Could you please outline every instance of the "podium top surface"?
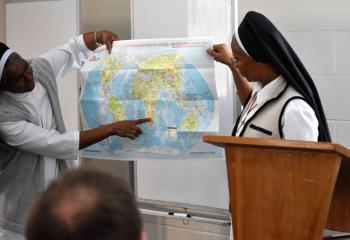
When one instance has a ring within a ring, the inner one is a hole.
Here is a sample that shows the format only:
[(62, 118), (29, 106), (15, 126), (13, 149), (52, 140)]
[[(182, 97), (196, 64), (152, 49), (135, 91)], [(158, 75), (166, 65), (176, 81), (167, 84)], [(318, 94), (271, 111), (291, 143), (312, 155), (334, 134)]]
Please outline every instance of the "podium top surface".
[(350, 150), (338, 144), (323, 142), (300, 141), (290, 140), (269, 139), (263, 138), (237, 137), (228, 136), (210, 135), (203, 135), (203, 141), (212, 144), (219, 146), (224, 147), (228, 145), (232, 145), (246, 147), (272, 148), (278, 149), (282, 149), (314, 151), (329, 153), (337, 153), (343, 156), (343, 157), (350, 158)]

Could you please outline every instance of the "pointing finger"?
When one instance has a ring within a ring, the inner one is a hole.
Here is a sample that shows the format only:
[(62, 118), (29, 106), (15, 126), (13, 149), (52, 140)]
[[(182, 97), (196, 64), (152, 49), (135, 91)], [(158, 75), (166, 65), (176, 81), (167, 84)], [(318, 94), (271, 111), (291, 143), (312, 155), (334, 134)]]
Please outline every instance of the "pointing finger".
[(137, 125), (148, 122), (152, 121), (152, 119), (150, 118), (146, 118), (142, 119), (139, 119), (132, 121)]

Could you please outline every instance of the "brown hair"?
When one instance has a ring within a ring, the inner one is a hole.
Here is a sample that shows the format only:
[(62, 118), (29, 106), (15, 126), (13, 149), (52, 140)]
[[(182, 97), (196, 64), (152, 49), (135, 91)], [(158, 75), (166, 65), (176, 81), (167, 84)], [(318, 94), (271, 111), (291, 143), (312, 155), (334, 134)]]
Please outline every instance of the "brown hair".
[(99, 171), (88, 169), (78, 169), (67, 173), (51, 184), (36, 203), (29, 217), (26, 230), (26, 240), (110, 240), (114, 239), (123, 240), (139, 240), (141, 235), (142, 227), (141, 219), (134, 197), (125, 184), (120, 179)]

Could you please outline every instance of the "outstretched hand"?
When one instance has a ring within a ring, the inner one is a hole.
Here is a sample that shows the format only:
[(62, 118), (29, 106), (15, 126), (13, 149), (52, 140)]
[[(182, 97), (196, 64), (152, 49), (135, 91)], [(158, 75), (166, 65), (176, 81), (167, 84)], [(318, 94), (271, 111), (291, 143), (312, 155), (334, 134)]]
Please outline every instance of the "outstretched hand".
[(91, 145), (101, 141), (106, 138), (115, 135), (122, 137), (126, 137), (132, 139), (136, 139), (141, 133), (142, 135), (142, 130), (137, 125), (152, 121), (151, 118), (144, 118), (146, 119), (130, 120), (120, 121), (109, 124), (103, 125), (99, 127), (87, 130), (81, 131), (80, 130), (79, 149), (83, 149)]
[(120, 137), (126, 137), (131, 139), (135, 139), (136, 138), (141, 134), (142, 134), (142, 131), (137, 125), (152, 121), (151, 120), (151, 118), (144, 118), (146, 119), (129, 120), (119, 121), (111, 124), (112, 130), (112, 135), (116, 135)]
[(213, 48), (207, 50), (207, 53), (215, 59), (213, 60), (215, 60), (226, 65), (228, 65), (231, 58), (233, 58), (232, 50), (231, 49), (227, 44), (215, 44), (217, 45), (213, 45)]

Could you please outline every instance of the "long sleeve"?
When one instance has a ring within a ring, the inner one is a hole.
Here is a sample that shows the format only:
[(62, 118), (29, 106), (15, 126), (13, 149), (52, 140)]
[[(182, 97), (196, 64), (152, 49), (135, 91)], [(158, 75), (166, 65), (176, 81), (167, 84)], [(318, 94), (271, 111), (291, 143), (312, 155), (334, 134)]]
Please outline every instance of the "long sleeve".
[(0, 124), (0, 136), (6, 143), (10, 145), (15, 146), (24, 151), (57, 159), (63, 159), (72, 160), (77, 159), (77, 155), (79, 150), (79, 132), (67, 132), (62, 134), (54, 130), (50, 129), (46, 129), (25, 121), (20, 121), (18, 122), (9, 122)]
[(284, 136), (286, 140), (297, 140), (314, 141), (318, 141), (318, 121), (316, 116), (312, 108), (304, 101), (300, 99), (295, 99), (290, 102), (286, 107), (284, 114), (282, 118), (282, 129)]
[[(53, 118), (52, 107), (46, 89), (37, 81), (35, 88), (30, 92), (22, 94), (18, 94), (6, 93), (12, 98), (24, 105), (33, 116), (37, 117), (40, 121), (41, 127), (26, 121), (12, 122), (6, 122), (0, 123), (0, 136), (7, 144), (18, 147), (19, 149), (54, 159), (68, 159), (70, 160), (77, 159), (79, 148), (79, 132), (72, 132), (60, 133), (55, 130), (56, 126)], [(55, 78), (58, 79), (63, 77), (72, 70), (80, 68), (91, 52), (86, 46), (82, 35), (71, 39), (63, 46), (53, 49), (46, 53), (40, 56), (48, 61), (54, 70)]]
[(92, 53), (86, 46), (83, 37), (83, 35), (79, 35), (79, 36), (71, 38), (65, 45), (55, 48), (40, 56), (48, 61), (51, 65), (55, 73), (56, 79), (58, 80), (64, 77), (68, 73), (73, 70), (80, 69), (84, 63)]

